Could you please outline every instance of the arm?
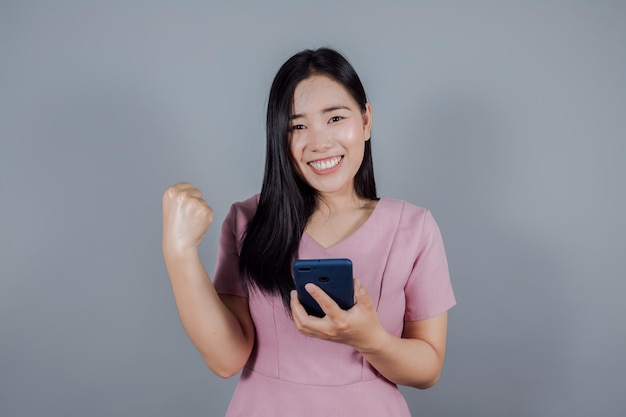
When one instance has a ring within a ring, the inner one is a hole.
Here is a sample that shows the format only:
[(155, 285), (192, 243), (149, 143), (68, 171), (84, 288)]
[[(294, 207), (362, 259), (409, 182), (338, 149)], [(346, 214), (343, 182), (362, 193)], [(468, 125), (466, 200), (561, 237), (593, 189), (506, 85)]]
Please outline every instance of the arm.
[(419, 388), (428, 388), (436, 383), (442, 370), (445, 353), (447, 325), (447, 312), (426, 320), (405, 322), (402, 338), (389, 334), (380, 324), (372, 301), (364, 287), (355, 279), (355, 291), (356, 305), (348, 311), (341, 310), (325, 292), (313, 285), (307, 285), (307, 289), (327, 314), (323, 319), (307, 315), (304, 309), (298, 301), (296, 295), (292, 292), (292, 310), (296, 326), (301, 333), (314, 337), (350, 345), (362, 353), (366, 360), (381, 374), (394, 383)]
[(180, 183), (169, 188), (163, 195), (163, 254), (181, 321), (188, 335), (211, 370), (221, 377), (230, 377), (242, 369), (251, 353), (254, 340), (254, 328), (248, 308), (247, 299), (242, 297), (218, 295), (200, 260), (197, 249), (202, 237), (212, 222), (213, 211), (202, 198), (200, 192), (187, 183)]
[(405, 322), (402, 338), (394, 337), (381, 328), (380, 338), (377, 345), (361, 352), (369, 363), (388, 379), (398, 384), (423, 389), (433, 386), (438, 380), (444, 363), (446, 342), (447, 311), (435, 317), (418, 321)]

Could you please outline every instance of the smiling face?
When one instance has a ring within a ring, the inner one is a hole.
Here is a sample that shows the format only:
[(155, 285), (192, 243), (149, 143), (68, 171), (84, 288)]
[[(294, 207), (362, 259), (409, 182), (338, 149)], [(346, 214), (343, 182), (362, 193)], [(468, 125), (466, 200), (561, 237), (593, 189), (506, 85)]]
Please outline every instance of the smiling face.
[(354, 178), (363, 160), (365, 143), (370, 138), (371, 122), (371, 106), (367, 103), (365, 112), (362, 112), (358, 104), (341, 84), (324, 75), (315, 75), (304, 80), (297, 85), (294, 93), (292, 114), (290, 118), (290, 126), (289, 141), (291, 154), (300, 173), (306, 182), (324, 197), (354, 195)]

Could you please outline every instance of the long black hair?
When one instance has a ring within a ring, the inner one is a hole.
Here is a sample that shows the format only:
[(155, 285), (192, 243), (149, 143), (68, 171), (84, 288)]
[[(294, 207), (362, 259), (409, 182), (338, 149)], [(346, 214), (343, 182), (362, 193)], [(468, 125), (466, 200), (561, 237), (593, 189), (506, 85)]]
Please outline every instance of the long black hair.
[[(274, 78), (270, 91), (267, 108), (266, 134), (267, 138), (265, 171), (257, 211), (246, 231), (239, 259), (239, 268), (242, 284), (249, 289), (257, 289), (266, 294), (280, 295), (289, 312), (290, 291), (295, 288), (291, 268), (292, 262), (297, 258), (300, 241), (308, 220), (316, 208), (318, 192), (301, 178), (290, 151), (289, 136), (289, 117), (292, 112), (294, 91), (300, 82), (314, 75), (324, 75), (341, 84), (358, 104), (363, 114), (366, 110), (366, 95), (359, 77), (349, 62), (337, 51), (327, 48), (304, 50), (294, 55), (283, 64)], [(371, 200), (377, 199), (370, 140), (365, 143), (363, 161), (354, 179), (354, 186), (357, 196)]]

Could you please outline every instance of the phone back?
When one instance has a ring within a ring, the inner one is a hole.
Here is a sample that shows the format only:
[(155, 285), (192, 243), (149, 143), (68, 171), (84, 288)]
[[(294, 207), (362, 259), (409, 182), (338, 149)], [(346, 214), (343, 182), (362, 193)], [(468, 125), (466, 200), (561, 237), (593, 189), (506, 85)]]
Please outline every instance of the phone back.
[(353, 280), (352, 263), (350, 259), (342, 258), (335, 259), (304, 259), (296, 260), (293, 265), (294, 277), (299, 300), (310, 315), (314, 315), (322, 318), (325, 314), (318, 304), (304, 288), (306, 283), (313, 283), (323, 290), (344, 310), (351, 308), (354, 304)]

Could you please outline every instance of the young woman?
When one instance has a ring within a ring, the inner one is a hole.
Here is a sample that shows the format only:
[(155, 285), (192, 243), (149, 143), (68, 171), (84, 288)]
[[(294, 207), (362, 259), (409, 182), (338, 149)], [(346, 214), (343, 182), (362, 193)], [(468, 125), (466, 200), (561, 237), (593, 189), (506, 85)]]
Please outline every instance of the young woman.
[[(326, 48), (299, 52), (283, 64), (273, 81), (268, 102), (266, 166), (261, 194), (233, 205), (222, 225), (215, 276), (212, 283), (198, 256), (198, 245), (212, 222), (213, 212), (198, 190), (186, 182), (171, 186), (163, 195), (163, 253), (182, 323), (210, 369), (221, 377), (229, 377), (243, 371), (228, 410), (227, 416), (410, 416), (408, 407), (396, 384), (427, 388), (437, 382), (445, 359), (447, 311), (455, 304), (443, 245), (437, 225), (428, 210), (394, 199), (376, 197), (370, 141), (372, 111), (358, 76), (343, 56)], [(354, 265), (355, 306), (343, 311), (324, 291), (310, 283), (306, 289), (327, 314), (321, 318), (308, 315), (296, 296), (291, 268), (294, 260), (301, 258), (350, 258)]]

